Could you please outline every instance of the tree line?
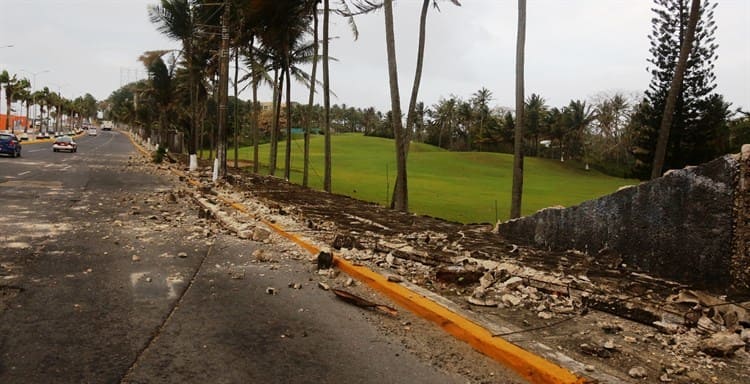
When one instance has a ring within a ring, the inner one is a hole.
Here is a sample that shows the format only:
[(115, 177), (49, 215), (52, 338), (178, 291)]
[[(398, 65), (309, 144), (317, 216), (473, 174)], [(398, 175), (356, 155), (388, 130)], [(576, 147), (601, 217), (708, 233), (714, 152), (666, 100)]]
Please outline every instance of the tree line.
[[(44, 121), (54, 118), (56, 131), (62, 130), (63, 120), (77, 119), (79, 127), (83, 119), (95, 118), (99, 109), (98, 103), (92, 95), (87, 93), (74, 99), (65, 98), (61, 93), (52, 91), (46, 86), (32, 92), (32, 85), (29, 79), (10, 73), (4, 69), (0, 73), (0, 85), (5, 95), (7, 117), (5, 127), (0, 127), (7, 131), (13, 131), (15, 127), (10, 127), (11, 115), (13, 111), (12, 103), (20, 103), (28, 122), (22, 129), (25, 134), (32, 123), (30, 111), (34, 106), (39, 106), (40, 116), (34, 118)], [(15, 111), (20, 115), (20, 111)]]
[[(423, 0), (420, 16), (416, 68), (407, 107), (402, 113), (395, 49), (392, 0), (336, 0), (332, 7), (328, 0), (238, 0), (218, 2), (195, 0), (163, 0), (149, 8), (149, 16), (159, 31), (181, 43), (180, 50), (145, 52), (141, 58), (150, 78), (124, 86), (108, 98), (108, 110), (116, 121), (138, 122), (161, 137), (168, 131), (179, 131), (185, 135), (189, 155), (202, 148), (224, 153), (228, 145), (253, 144), (253, 172), (259, 172), (258, 146), (262, 141), (270, 144), (268, 173), (275, 176), (280, 143), (284, 141), (284, 178), (289, 178), (292, 128), (303, 128), (305, 163), (302, 184), (307, 185), (310, 134), (325, 135), (324, 190), (331, 191), (331, 134), (339, 132), (362, 132), (369, 135), (394, 138), (397, 172), (391, 207), (408, 210), (406, 163), (410, 141), (417, 140), (455, 151), (482, 151), (513, 152), (517, 159), (515, 169), (522, 171), (522, 156), (537, 156), (579, 162), (617, 176), (647, 178), (668, 169), (699, 163), (737, 148), (747, 137), (747, 113), (735, 113), (721, 95), (715, 93), (714, 62), (716, 58), (714, 3), (695, 0), (654, 0), (649, 67), (653, 79), (642, 97), (619, 93), (601, 94), (587, 100), (571, 100), (566, 106), (549, 106), (541, 94), (523, 95), (523, 50), (525, 30), (525, 0), (518, 1), (517, 100), (515, 108), (493, 107), (491, 90), (483, 87), (466, 99), (451, 95), (428, 107), (418, 100), (424, 55), (425, 27), (430, 7), (439, 11), (440, 0)], [(328, 73), (329, 47), (329, 17), (345, 17), (357, 37), (356, 16), (382, 9), (385, 18), (391, 106), (389, 111), (330, 104), (331, 85)], [(290, 82), (302, 82), (309, 91), (306, 104), (292, 103)], [(272, 105), (263, 107), (256, 96), (260, 86), (270, 86), (273, 91)], [(234, 74), (229, 97), (227, 80), (221, 81), (222, 70), (230, 65)], [(253, 99), (243, 103), (238, 94), (249, 89)], [(228, 121), (223, 125), (222, 110)], [(226, 168), (226, 153), (221, 164)]]

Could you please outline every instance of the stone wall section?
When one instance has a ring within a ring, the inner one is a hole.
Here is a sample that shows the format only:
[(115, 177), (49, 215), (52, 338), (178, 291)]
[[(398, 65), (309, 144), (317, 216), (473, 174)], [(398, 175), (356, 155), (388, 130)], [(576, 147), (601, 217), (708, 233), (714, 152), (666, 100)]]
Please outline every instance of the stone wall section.
[(745, 293), (750, 296), (750, 144), (744, 144), (739, 159), (740, 166), (735, 205), (734, 247), (732, 257), (731, 265), (732, 289), (733, 293)]
[[(676, 280), (700, 288), (723, 292), (748, 290), (747, 276), (750, 263), (745, 251), (739, 249), (735, 233), (740, 173), (740, 160), (738, 156), (728, 155), (705, 164), (668, 172), (661, 178), (623, 189), (615, 193), (568, 208), (547, 208), (529, 216), (498, 224), (500, 235), (513, 242), (555, 250), (577, 249), (595, 257), (600, 253), (617, 254), (626, 266), (660, 277)], [(747, 247), (746, 237), (742, 246)]]

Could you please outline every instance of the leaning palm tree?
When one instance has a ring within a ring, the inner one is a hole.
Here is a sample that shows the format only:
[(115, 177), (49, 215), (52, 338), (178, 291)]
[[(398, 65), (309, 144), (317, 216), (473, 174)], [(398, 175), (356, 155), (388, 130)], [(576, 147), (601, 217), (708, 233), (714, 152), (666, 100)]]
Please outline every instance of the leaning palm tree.
[(511, 207), (510, 219), (519, 218), (521, 214), (521, 207), (523, 183), (523, 127), (525, 122), (524, 113), (524, 71), (526, 20), (526, 0), (518, 0), (518, 16), (516, 52), (516, 118), (514, 138), (514, 156)]

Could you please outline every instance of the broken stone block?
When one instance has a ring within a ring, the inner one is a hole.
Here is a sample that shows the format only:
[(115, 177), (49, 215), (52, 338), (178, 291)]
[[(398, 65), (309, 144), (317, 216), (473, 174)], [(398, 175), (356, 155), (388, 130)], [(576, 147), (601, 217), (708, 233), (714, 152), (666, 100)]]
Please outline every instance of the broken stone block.
[(136, 255), (132, 255), (131, 260), (134, 262), (139, 262), (141, 260), (140, 256)]
[(348, 249), (363, 249), (362, 245), (359, 243), (358, 239), (351, 235), (347, 234), (337, 234), (334, 239), (332, 245), (331, 245), (334, 249), (339, 250), (343, 248)]
[(715, 322), (711, 319), (705, 316), (698, 319), (697, 326), (697, 330), (702, 333), (707, 334), (718, 332), (721, 330), (721, 326)]
[(588, 355), (595, 356), (602, 358), (609, 358), (612, 356), (612, 352), (601, 347), (596, 346), (585, 343), (579, 346), (581, 352)]
[(447, 266), (439, 269), (436, 273), (436, 279), (441, 282), (459, 285), (469, 285), (477, 283), (484, 273), (474, 270), (469, 270), (462, 266)]
[(256, 227), (253, 231), (252, 240), (255, 241), (262, 241), (260, 242), (267, 240), (270, 236), (270, 231), (266, 230), (265, 229)]
[(551, 313), (547, 311), (540, 311), (542, 312), (538, 312), (537, 316), (542, 319), (547, 320), (551, 319), (554, 315)]
[(489, 307), (497, 307), (499, 303), (496, 301), (492, 299), (482, 297), (468, 296), (467, 301), (471, 304), (476, 306)]
[(661, 321), (656, 321), (652, 323), (654, 326), (656, 328), (661, 332), (665, 334), (675, 334), (679, 333), (681, 327), (677, 324)]
[(521, 298), (511, 294), (504, 294), (501, 298), (501, 302), (506, 305), (509, 306), (517, 306), (521, 303), (522, 299)]
[(628, 375), (632, 377), (632, 378), (641, 379), (647, 377), (648, 375), (646, 368), (645, 368), (641, 366), (637, 366), (632, 368), (628, 371)]
[(608, 334), (617, 334), (624, 330), (623, 329), (619, 324), (613, 323), (601, 323), (600, 326), (605, 333)]
[(392, 282), (396, 282), (396, 283), (404, 281), (402, 280), (404, 279), (400, 276), (396, 275), (388, 275), (387, 277), (387, 281)]
[(745, 342), (742, 341), (741, 336), (735, 333), (727, 332), (718, 332), (701, 342), (700, 350), (709, 355), (716, 357), (721, 357), (733, 355), (735, 351), (745, 346)]
[(333, 265), (333, 254), (329, 252), (323, 251), (322, 251), (318, 254), (317, 259), (317, 266), (319, 270), (330, 269)]
[(176, 255), (180, 258), (187, 258), (187, 256), (188, 256), (186, 252), (180, 252)]
[(330, 286), (327, 284), (323, 282), (319, 282), (318, 285), (319, 288), (324, 290), (326, 291), (330, 290)]
[(522, 278), (517, 276), (513, 276), (508, 279), (501, 284), (505, 289), (509, 290), (513, 290), (517, 288), (522, 285), (523, 285), (523, 280)]

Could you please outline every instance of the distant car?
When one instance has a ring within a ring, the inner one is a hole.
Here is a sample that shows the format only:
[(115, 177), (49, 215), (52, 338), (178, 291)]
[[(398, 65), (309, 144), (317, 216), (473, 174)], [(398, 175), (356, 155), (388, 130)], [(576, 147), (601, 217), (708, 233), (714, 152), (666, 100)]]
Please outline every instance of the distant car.
[(49, 139), (50, 137), (50, 135), (46, 132), (40, 132), (36, 135), (36, 139)]
[(20, 157), (22, 147), (20, 141), (16, 135), (9, 133), (0, 133), (0, 153), (8, 154), (12, 157)]
[(88, 129), (88, 136), (97, 136), (98, 133), (96, 128), (94, 127), (92, 127)]
[(54, 143), (52, 147), (53, 152), (66, 151), (73, 152), (77, 152), (77, 145), (73, 139), (69, 136), (61, 136), (56, 138)]

